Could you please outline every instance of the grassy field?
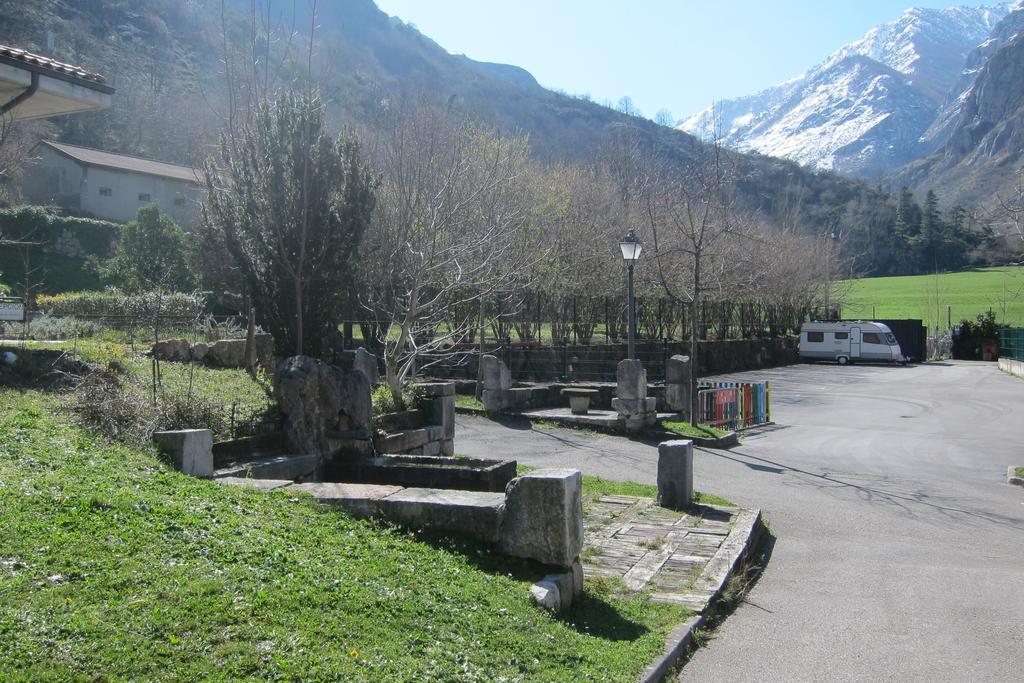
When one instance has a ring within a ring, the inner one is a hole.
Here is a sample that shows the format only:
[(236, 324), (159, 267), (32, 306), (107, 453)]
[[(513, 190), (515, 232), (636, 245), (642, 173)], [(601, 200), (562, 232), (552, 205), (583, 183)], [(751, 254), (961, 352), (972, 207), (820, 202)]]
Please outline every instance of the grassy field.
[[(585, 595), (565, 614), (552, 615), (530, 603), (527, 588), (545, 570), (531, 563), (507, 558), (473, 542), (415, 533), (379, 523), (353, 519), (310, 498), (282, 492), (262, 493), (184, 476), (168, 467), (150, 447), (134, 448), (111, 442), (73, 425), (63, 408), (66, 397), (56, 389), (0, 388), (0, 680), (385, 680), (632, 681), (662, 647), (665, 633), (689, 614), (684, 608), (649, 602), (646, 595), (620, 596), (599, 581), (588, 581)], [(193, 391), (207, 399), (237, 397), (259, 403), (262, 392), (241, 371), (218, 371), (193, 377)], [(585, 494), (616, 490), (650, 495), (652, 488), (586, 478)], [(183, 369), (165, 363), (165, 387), (171, 391), (186, 382)], [(120, 361), (131, 371), (145, 373), (145, 363), (121, 350)]]
[(1024, 326), (1024, 266), (1010, 266), (937, 275), (887, 277), (845, 281), (836, 284), (834, 297), (842, 302), (842, 316), (846, 318), (922, 319), (931, 329), (938, 325), (945, 330), (949, 306), (953, 325), (964, 319), (974, 320), (976, 316), (991, 309), (996, 315), (997, 322), (1013, 326)]

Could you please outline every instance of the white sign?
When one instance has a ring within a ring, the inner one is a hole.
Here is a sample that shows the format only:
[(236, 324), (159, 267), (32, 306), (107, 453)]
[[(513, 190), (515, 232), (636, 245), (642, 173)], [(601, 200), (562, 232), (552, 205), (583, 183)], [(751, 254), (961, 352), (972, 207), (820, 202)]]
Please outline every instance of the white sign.
[(0, 321), (24, 321), (25, 313), (24, 308), (24, 304), (21, 300), (13, 299), (0, 299)]

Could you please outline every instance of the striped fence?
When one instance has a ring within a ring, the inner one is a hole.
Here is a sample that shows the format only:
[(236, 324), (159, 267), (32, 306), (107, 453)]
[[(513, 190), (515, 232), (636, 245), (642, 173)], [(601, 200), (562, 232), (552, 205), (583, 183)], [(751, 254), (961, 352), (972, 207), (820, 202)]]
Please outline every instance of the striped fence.
[(751, 383), (717, 382), (707, 384), (698, 392), (699, 418), (701, 423), (720, 428), (741, 429), (771, 422), (770, 398), (771, 394), (769, 382)]

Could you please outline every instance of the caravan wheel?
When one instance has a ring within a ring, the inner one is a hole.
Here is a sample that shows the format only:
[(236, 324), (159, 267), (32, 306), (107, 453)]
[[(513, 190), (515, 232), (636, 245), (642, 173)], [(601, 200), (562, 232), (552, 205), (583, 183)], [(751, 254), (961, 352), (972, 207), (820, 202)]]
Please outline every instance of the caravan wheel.
[(837, 359), (838, 364), (843, 365), (847, 365), (849, 362), (849, 358), (845, 356), (838, 356)]

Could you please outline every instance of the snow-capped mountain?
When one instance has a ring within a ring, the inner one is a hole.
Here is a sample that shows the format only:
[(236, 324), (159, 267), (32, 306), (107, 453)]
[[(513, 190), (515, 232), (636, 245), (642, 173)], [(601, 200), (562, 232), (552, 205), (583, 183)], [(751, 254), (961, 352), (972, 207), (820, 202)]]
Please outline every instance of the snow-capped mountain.
[(896, 20), (871, 29), (860, 39), (843, 47), (807, 73), (751, 96), (719, 102), (684, 121), (678, 128), (706, 139), (719, 130), (725, 144), (734, 148), (787, 157), (813, 166), (867, 176), (888, 172), (928, 152), (942, 142), (940, 134), (925, 137), (943, 108), (952, 104), (959, 93), (949, 94), (962, 84), (967, 59), (992, 33), (994, 28), (1020, 5), (1005, 4), (981, 7), (953, 7), (945, 9), (911, 8)]

